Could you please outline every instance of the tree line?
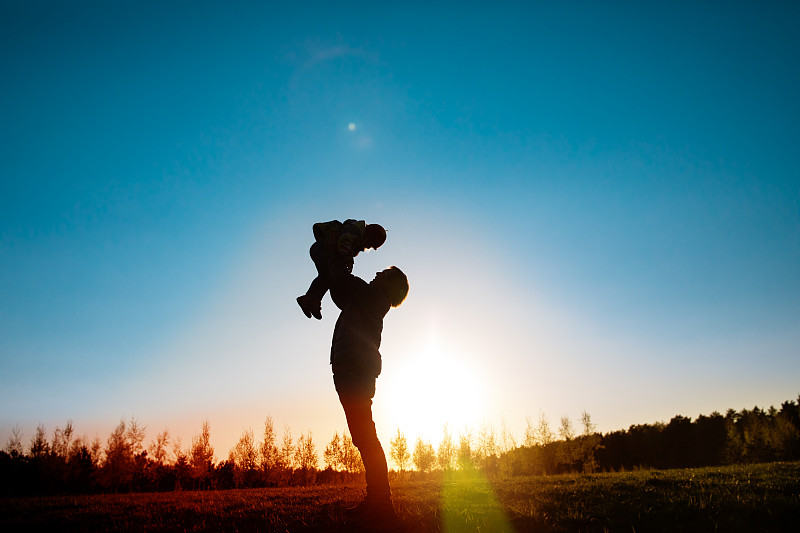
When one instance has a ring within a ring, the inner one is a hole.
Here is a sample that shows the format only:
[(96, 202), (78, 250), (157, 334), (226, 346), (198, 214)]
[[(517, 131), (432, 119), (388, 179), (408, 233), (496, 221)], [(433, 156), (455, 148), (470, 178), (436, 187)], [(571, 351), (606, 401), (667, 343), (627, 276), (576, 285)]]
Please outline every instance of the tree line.
[[(71, 421), (55, 429), (49, 439), (45, 427), (40, 424), (25, 447), (19, 427), (14, 428), (4, 450), (0, 452), (0, 494), (7, 496), (71, 493), (197, 490), (351, 482), (362, 478), (363, 468), (359, 454), (348, 434), (336, 432), (320, 454), (310, 432), (294, 439), (288, 425), (279, 438), (268, 415), (258, 436), (252, 429), (244, 431), (225, 459), (217, 462), (207, 420), (187, 448), (165, 428), (145, 447), (145, 428), (137, 419), (121, 420), (104, 443), (97, 437), (76, 436)], [(499, 432), (489, 424), (476, 431), (466, 430), (455, 436), (445, 424), (438, 447), (418, 436), (412, 447), (399, 428), (390, 441), (388, 457), (400, 476), (423, 478), (437, 471), (457, 471), (464, 475), (478, 474), (493, 477), (708, 466), (742, 463), (800, 460), (800, 396), (797, 401), (785, 401), (780, 408), (728, 410), (724, 416), (716, 412), (693, 419), (678, 415), (667, 423), (641, 424), (605, 434), (597, 433), (589, 413), (582, 413), (577, 429), (569, 417), (562, 417), (556, 428), (542, 412), (536, 422), (529, 417), (521, 443), (504, 425)]]
[(180, 438), (173, 438), (165, 428), (145, 447), (145, 427), (134, 418), (121, 420), (104, 444), (96, 437), (90, 441), (84, 436), (75, 436), (72, 420), (55, 429), (50, 440), (43, 425), (38, 426), (26, 450), (18, 427), (13, 428), (4, 451), (0, 451), (0, 493), (4, 495), (51, 494), (69, 492), (124, 492), (223, 489), (245, 487), (285, 486), (343, 479), (361, 472), (360, 456), (348, 436), (339, 439), (342, 456), (336, 458), (338, 470), (326, 473), (320, 472), (317, 451), (310, 432), (295, 439), (287, 426), (280, 440), (274, 429), (272, 418), (267, 416), (262, 433), (257, 440), (253, 430), (246, 430), (225, 459), (217, 463), (208, 421), (203, 422), (200, 433), (194, 436), (190, 446), (184, 447)]

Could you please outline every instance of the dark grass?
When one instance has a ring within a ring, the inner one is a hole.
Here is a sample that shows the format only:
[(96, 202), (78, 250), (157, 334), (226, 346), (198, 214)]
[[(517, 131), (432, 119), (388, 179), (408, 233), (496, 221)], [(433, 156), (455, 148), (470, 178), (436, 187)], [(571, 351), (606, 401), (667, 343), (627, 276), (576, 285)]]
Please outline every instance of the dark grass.
[(446, 532), (467, 531), (597, 532), (608, 531), (647, 532), (702, 531), (800, 531), (800, 463), (774, 463), (731, 467), (507, 479), (488, 482), (479, 476), (450, 476), (428, 481), (393, 481), (393, 492), (400, 523), (354, 521), (346, 516), (345, 509), (361, 500), (364, 488), (357, 485), (329, 485), (313, 487), (190, 492), (0, 499), (0, 531), (218, 531), (233, 532), (372, 531)]

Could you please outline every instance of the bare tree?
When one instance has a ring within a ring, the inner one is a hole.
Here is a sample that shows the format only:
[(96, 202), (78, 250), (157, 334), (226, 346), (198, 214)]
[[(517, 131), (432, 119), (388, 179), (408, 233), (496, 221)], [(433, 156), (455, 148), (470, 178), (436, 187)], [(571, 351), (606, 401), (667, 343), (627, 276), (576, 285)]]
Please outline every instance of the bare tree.
[(517, 448), (517, 443), (515, 435), (513, 433), (508, 427), (504, 419), (502, 422), (502, 426), (499, 450), (500, 456), (499, 467), (498, 469), (501, 475), (510, 475), (517, 469), (514, 461), (513, 454), (509, 452)]
[(182, 444), (182, 440), (180, 436), (177, 436), (173, 442), (172, 450), (173, 458), (173, 469), (175, 476), (175, 490), (182, 490), (183, 486), (183, 481), (189, 478), (191, 474), (191, 467), (189, 463), (189, 451), (183, 448)]
[(145, 438), (145, 434), (146, 426), (143, 426), (132, 416), (128, 425), (126, 436), (130, 444), (132, 453), (134, 456), (140, 454), (143, 450), (143, 442)]
[(341, 452), (342, 455), (340, 460), (346, 471), (353, 473), (359, 473), (364, 471), (364, 467), (360, 453), (353, 443), (351, 437), (346, 433), (342, 435)]
[(285, 425), (283, 435), (281, 448), (279, 454), (279, 466), (285, 469), (293, 470), (294, 466), (293, 462), (294, 456), (294, 449), (293, 440), (290, 428)]
[(133, 470), (133, 455), (131, 445), (127, 435), (127, 429), (125, 420), (123, 418), (118, 425), (110, 435), (107, 442), (105, 450), (105, 461), (103, 467), (103, 478), (107, 486), (112, 487), (116, 490), (121, 486), (130, 482), (132, 478)]
[(530, 448), (537, 444), (536, 430), (533, 424), (532, 420), (530, 416), (526, 416), (526, 423), (525, 436), (524, 440), (523, 445)]
[(581, 421), (583, 428), (583, 435), (588, 436), (593, 434), (596, 426), (592, 423), (591, 416), (585, 409), (581, 416)]
[(483, 424), (478, 435), (477, 450), (477, 456), (480, 468), (489, 475), (496, 475), (497, 471), (497, 456), (498, 448), (496, 434), (493, 426), (487, 424)]
[(396, 436), (390, 441), (390, 455), (392, 459), (401, 472), (405, 470), (405, 466), (410, 462), (410, 454), (405, 436), (401, 433), (398, 427)]
[(22, 435), (21, 428), (16, 424), (12, 429), (11, 435), (9, 438), (5, 448), (7, 452), (13, 457), (23, 456)]
[(595, 433), (595, 426), (592, 422), (590, 414), (585, 409), (582, 413), (581, 420), (583, 427), (583, 435), (581, 439), (581, 451), (584, 473), (590, 473), (596, 471), (597, 467), (597, 463), (595, 454), (600, 444), (600, 436)]
[(255, 470), (257, 465), (258, 455), (255, 444), (253, 430), (244, 431), (238, 442), (229, 453), (229, 459), (233, 466), (235, 483), (237, 487), (249, 478)]
[(508, 428), (504, 419), (502, 422), (501, 441), (500, 450), (499, 450), (501, 454), (506, 454), (517, 447), (517, 443), (516, 438), (512, 431)]
[(57, 456), (62, 457), (66, 455), (65, 447), (63, 441), (62, 431), (60, 427), (56, 426), (54, 430), (49, 449), (52, 454)]
[(556, 457), (559, 462), (569, 468), (571, 468), (577, 457), (576, 456), (579, 445), (573, 439), (575, 435), (572, 423), (568, 415), (561, 416), (561, 423), (559, 429), (559, 434), (563, 441), (562, 445), (558, 448)]
[(268, 471), (275, 467), (278, 461), (278, 450), (276, 446), (276, 436), (274, 430), (272, 417), (268, 415), (264, 424), (264, 432), (262, 441), (259, 446), (259, 455), (260, 465), (263, 471)]
[(477, 452), (480, 457), (486, 457), (492, 455), (496, 455), (497, 451), (497, 443), (496, 434), (493, 426), (485, 422), (481, 427), (477, 439)]
[(37, 427), (33, 437), (32, 437), (30, 445), (30, 456), (33, 458), (43, 457), (49, 453), (49, 444), (47, 440), (45, 426), (40, 423)]
[(464, 434), (459, 435), (459, 445), (456, 454), (457, 455), (456, 459), (459, 469), (463, 471), (472, 471), (475, 467), (475, 458), (472, 449), (472, 434), (468, 431)]
[(445, 424), (443, 430), (443, 435), (437, 451), (437, 461), (441, 469), (447, 471), (451, 470), (455, 459), (455, 447), (447, 424)]
[(433, 446), (429, 442), (424, 441), (421, 437), (417, 437), (413, 455), (413, 462), (416, 469), (421, 472), (425, 473), (430, 471), (433, 467), (436, 461), (436, 457)]
[(91, 460), (91, 455), (89, 449), (88, 437), (85, 435), (82, 436), (79, 436), (72, 440), (68, 453), (68, 457), (70, 461), (81, 456), (84, 450)]
[(325, 449), (323, 454), (324, 462), (327, 468), (331, 468), (333, 470), (340, 470), (343, 466), (341, 460), (342, 455), (341, 444), (341, 440), (337, 430), (332, 439)]
[(165, 464), (167, 455), (167, 450), (170, 440), (168, 429), (165, 428), (163, 431), (158, 434), (155, 440), (151, 442), (149, 450), (152, 455), (153, 459), (157, 464), (161, 465)]
[(539, 445), (545, 446), (553, 442), (553, 433), (550, 427), (549, 422), (544, 412), (545, 411), (540, 411), (539, 422), (536, 428), (536, 439)]
[(173, 460), (173, 464), (177, 464), (182, 457), (186, 461), (188, 461), (188, 450), (184, 450), (182, 444), (182, 440), (180, 436), (177, 436), (173, 442), (172, 449)]
[(245, 471), (255, 470), (258, 456), (255, 445), (254, 437), (254, 433), (251, 428), (250, 430), (243, 431), (242, 435), (232, 451), (235, 465)]
[(318, 458), (315, 445), (313, 443), (311, 431), (304, 435), (302, 433), (298, 441), (295, 450), (295, 464), (299, 466), (299, 468), (305, 471), (313, 471), (318, 469)]
[(99, 435), (97, 433), (94, 438), (88, 447), (92, 463), (96, 468), (100, 465), (102, 458), (103, 453), (102, 442)]
[(192, 468), (193, 476), (203, 484), (208, 478), (213, 468), (214, 454), (214, 449), (210, 443), (210, 428), (208, 420), (203, 422), (201, 434), (194, 437), (193, 440), (189, 458), (189, 463)]
[(72, 420), (68, 420), (63, 430), (58, 427), (55, 428), (50, 449), (52, 453), (64, 459), (68, 458), (73, 432)]
[(561, 417), (560, 423), (559, 434), (562, 439), (566, 441), (571, 440), (574, 436), (574, 429), (571, 422), (570, 418), (566, 415)]

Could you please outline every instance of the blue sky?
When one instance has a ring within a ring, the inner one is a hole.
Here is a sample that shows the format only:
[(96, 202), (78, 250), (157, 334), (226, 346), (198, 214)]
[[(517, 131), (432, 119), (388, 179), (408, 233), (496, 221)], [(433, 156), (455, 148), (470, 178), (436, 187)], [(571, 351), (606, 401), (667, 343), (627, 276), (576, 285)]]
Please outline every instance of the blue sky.
[[(456, 427), (504, 423), (521, 437), (526, 416), (577, 417), (587, 408), (603, 432), (683, 414), (776, 404), (797, 397), (800, 372), (800, 105), (800, 8), (784, 4), (669, 3), (663, 5), (513, 2), (408, 4), (300, 3), (289, 7), (257, 2), (119, 2), (3, 2), (0, 8), (0, 375), (0, 438), (19, 424), (26, 440), (40, 421), (50, 430), (73, 418), (78, 433), (106, 436), (121, 417), (137, 416), (152, 436), (165, 426), (187, 442), (208, 417), (221, 459), (245, 427), (259, 428), (265, 416), (324, 440), (345, 425), (330, 379), (327, 355), (336, 311), (326, 299), (321, 322), (306, 320), (293, 301), (315, 274), (307, 253), (313, 221), (353, 218), (382, 223), (390, 233), (385, 247), (359, 257), (355, 272), (364, 277), (395, 263), (412, 279), (409, 300), (387, 317), (375, 417), (384, 437), (400, 428), (435, 439), (433, 427), (448, 421)], [(470, 418), (447, 398), (477, 398)]]

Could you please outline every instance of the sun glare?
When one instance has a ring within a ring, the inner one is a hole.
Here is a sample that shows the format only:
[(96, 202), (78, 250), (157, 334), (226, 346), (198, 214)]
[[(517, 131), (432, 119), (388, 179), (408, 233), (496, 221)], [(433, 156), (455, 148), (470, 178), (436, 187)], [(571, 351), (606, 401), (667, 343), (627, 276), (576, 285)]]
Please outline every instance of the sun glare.
[(471, 367), (467, 359), (441, 345), (433, 340), (422, 350), (407, 357), (391, 376), (385, 376), (386, 382), (378, 385), (379, 392), (383, 384), (382, 402), (387, 424), (400, 429), (412, 444), (418, 436), (437, 445), (442, 435), (444, 425), (447, 424), (451, 434), (456, 435), (466, 429), (477, 431), (486, 414), (484, 387), (476, 370)]

